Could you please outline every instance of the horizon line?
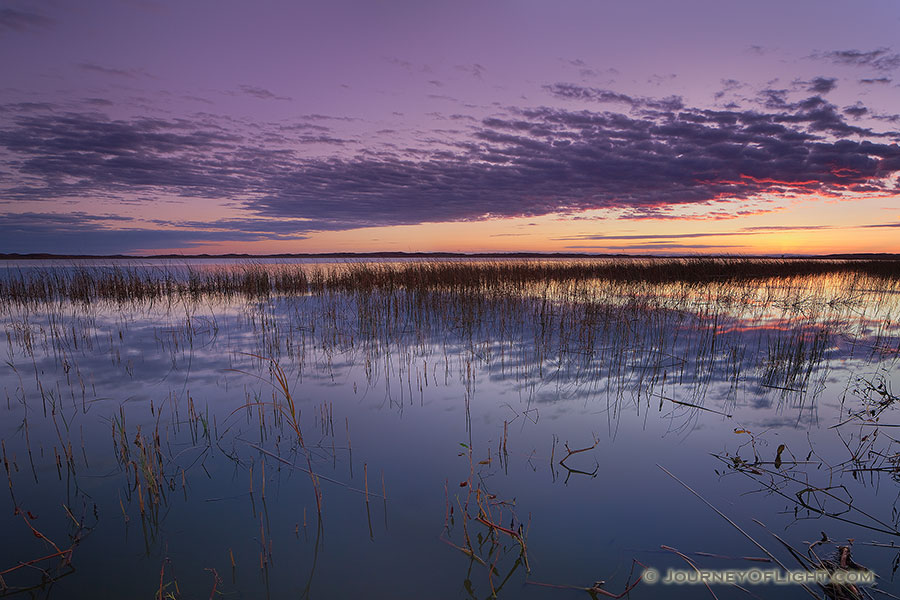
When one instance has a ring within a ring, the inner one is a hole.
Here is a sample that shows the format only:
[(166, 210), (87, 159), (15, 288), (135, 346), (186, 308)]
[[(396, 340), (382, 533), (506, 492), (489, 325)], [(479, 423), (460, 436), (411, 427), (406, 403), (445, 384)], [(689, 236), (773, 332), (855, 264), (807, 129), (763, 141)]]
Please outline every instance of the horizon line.
[(163, 259), (237, 259), (320, 258), (533, 258), (678, 258), (711, 259), (729, 258), (758, 259), (786, 258), (799, 259), (863, 259), (900, 260), (900, 253), (877, 252), (814, 254), (787, 253), (767, 254), (730, 254), (726, 253), (712, 254), (687, 253), (667, 254), (589, 253), (553, 252), (524, 252), (520, 251), (500, 252), (428, 252), (375, 251), (369, 252), (270, 253), (266, 254), (233, 253), (211, 254), (206, 253), (194, 254), (176, 254), (172, 253), (145, 255), (119, 254), (66, 254), (44, 253), (0, 253), (0, 261), (10, 260), (97, 259), (132, 260)]

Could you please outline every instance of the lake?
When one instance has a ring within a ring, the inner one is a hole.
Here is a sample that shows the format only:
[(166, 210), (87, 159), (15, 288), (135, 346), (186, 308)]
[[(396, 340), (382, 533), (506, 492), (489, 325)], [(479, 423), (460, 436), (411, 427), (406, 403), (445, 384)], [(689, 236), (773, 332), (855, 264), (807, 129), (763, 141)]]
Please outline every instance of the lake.
[(0, 494), (0, 591), (42, 598), (536, 598), (577, 597), (690, 598), (711, 594), (703, 585), (648, 583), (644, 571), (762, 570), (875, 572), (877, 583), (849, 589), (815, 583), (712, 585), (717, 598), (872, 597), (900, 593), (894, 573), (900, 563), (900, 453), (897, 445), (900, 339), (900, 268), (895, 264), (733, 259), (394, 261), (20, 261), (0, 271), (0, 314), (6, 346), (0, 373), (0, 440), (8, 493)]

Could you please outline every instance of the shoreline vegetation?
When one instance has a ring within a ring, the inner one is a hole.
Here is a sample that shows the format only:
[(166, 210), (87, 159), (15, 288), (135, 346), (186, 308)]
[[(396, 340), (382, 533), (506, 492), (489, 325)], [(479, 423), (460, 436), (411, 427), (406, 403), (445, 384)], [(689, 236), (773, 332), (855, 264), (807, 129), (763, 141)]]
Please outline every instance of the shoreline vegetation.
[(96, 300), (127, 302), (162, 299), (168, 297), (242, 296), (255, 298), (283, 294), (305, 294), (329, 292), (418, 291), (505, 293), (542, 283), (557, 284), (601, 281), (636, 284), (741, 282), (831, 274), (869, 276), (888, 281), (900, 281), (900, 260), (830, 260), (719, 258), (656, 258), (625, 261), (609, 260), (554, 261), (550, 260), (492, 260), (424, 261), (390, 263), (298, 264), (250, 263), (209, 268), (189, 265), (135, 266), (106, 266), (72, 265), (64, 268), (8, 269), (5, 277), (0, 276), (0, 296), (4, 303), (21, 304), (46, 301), (71, 300), (89, 303)]

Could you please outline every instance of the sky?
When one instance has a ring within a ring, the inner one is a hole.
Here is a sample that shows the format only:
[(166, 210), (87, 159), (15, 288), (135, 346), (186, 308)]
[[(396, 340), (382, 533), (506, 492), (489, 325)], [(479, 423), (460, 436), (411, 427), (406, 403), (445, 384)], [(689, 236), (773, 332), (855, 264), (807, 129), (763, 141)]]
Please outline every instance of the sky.
[(562, 252), (656, 254), (807, 254), (900, 251), (900, 4), (896, 0), (755, 2), (640, 0), (631, 2), (498, 0), (492, 1), (320, 0), (194, 1), (0, 0), (0, 253), (133, 254), (380, 252)]

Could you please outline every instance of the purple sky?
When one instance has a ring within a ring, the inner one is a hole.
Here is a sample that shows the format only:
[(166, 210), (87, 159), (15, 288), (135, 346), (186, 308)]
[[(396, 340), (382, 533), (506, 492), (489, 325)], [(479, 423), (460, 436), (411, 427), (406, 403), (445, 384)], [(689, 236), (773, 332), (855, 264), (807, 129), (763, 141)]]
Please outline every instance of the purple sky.
[(0, 252), (70, 253), (404, 251), (764, 252), (899, 251), (900, 175), (900, 3), (888, 0), (855, 5), (807, 1), (738, 3), (706, 2), (263, 2), (0, 2)]

